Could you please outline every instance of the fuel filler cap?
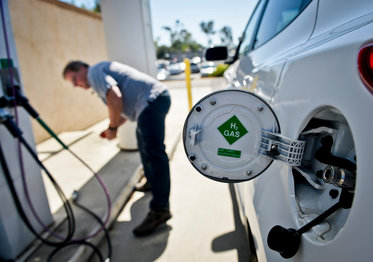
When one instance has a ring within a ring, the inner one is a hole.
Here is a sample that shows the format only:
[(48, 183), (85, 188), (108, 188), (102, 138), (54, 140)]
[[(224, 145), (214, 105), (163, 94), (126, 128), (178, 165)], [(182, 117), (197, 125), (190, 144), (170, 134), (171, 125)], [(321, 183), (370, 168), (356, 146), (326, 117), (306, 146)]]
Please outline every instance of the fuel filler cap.
[(261, 174), (272, 163), (273, 159), (260, 152), (263, 142), (263, 132), (275, 133), (279, 133), (280, 129), (278, 121), (273, 111), (267, 103), (254, 94), (244, 90), (238, 89), (226, 89), (209, 94), (196, 103), (188, 115), (185, 122), (183, 132), (183, 138), (185, 151), (188, 158), (192, 165), (203, 175), (214, 180), (225, 182), (237, 182), (250, 180)]

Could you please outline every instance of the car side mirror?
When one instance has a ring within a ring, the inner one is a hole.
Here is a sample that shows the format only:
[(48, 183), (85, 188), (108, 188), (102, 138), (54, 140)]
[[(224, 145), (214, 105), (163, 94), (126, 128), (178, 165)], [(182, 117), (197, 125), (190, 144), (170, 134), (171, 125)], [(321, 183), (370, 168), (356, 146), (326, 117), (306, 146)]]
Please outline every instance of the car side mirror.
[(216, 47), (208, 48), (205, 53), (205, 58), (208, 62), (209, 61), (226, 60), (228, 57), (228, 51), (227, 47), (223, 46), (218, 46)]

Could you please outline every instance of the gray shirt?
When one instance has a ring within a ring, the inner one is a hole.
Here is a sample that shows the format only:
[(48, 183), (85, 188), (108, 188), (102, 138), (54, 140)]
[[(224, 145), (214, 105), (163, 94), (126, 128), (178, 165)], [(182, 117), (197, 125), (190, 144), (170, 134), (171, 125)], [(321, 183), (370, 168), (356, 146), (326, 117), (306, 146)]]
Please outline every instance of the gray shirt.
[(165, 86), (155, 79), (129, 66), (116, 62), (101, 62), (88, 68), (88, 72), (87, 77), (89, 85), (94, 89), (105, 104), (107, 104), (106, 93), (113, 86), (118, 86), (122, 94), (122, 100), (123, 104), (122, 111), (125, 117), (132, 121), (136, 121), (143, 110), (148, 105), (148, 101), (153, 101), (159, 95), (166, 90)]

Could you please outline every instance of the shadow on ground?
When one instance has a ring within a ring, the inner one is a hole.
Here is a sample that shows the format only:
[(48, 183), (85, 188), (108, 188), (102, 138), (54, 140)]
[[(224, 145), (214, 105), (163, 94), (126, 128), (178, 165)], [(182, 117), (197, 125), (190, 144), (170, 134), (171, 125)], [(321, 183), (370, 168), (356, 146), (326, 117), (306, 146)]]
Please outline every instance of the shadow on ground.
[(248, 250), (249, 243), (247, 238), (245, 235), (245, 230), (244, 226), (241, 221), (240, 217), (238, 204), (234, 187), (232, 184), (229, 184), (229, 188), (230, 194), (232, 201), (234, 220), (235, 227), (235, 231), (230, 232), (217, 237), (212, 241), (212, 250), (215, 252), (223, 252), (231, 250), (237, 250), (238, 257), (238, 261), (241, 262), (246, 261), (244, 262), (250, 261), (250, 254)]
[[(149, 236), (141, 237), (135, 237), (131, 231), (138, 225), (138, 221), (142, 221), (145, 217), (149, 209), (148, 208), (151, 197), (150, 193), (143, 194), (143, 193), (136, 192), (131, 197), (137, 199), (131, 204), (130, 214), (121, 215), (110, 230), (110, 235), (112, 242), (112, 248), (113, 252), (111, 261), (116, 262), (124, 262), (129, 261), (144, 262), (155, 261), (160, 257), (166, 248), (170, 232), (173, 228), (167, 224), (157, 229), (154, 233)], [(100, 246), (100, 250), (105, 257), (107, 253), (107, 244), (103, 242)], [(99, 260), (93, 255), (89, 261), (98, 262)]]

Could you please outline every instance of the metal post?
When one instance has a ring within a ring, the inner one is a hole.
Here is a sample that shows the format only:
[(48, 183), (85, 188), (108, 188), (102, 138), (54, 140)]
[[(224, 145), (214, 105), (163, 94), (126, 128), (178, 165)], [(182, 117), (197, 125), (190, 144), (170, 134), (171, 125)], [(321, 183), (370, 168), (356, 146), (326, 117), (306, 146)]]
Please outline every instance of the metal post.
[(189, 110), (191, 110), (192, 106), (192, 100), (191, 83), (191, 68), (189, 59), (185, 58), (184, 60), (185, 66), (185, 74), (186, 84), (188, 96), (188, 100)]

